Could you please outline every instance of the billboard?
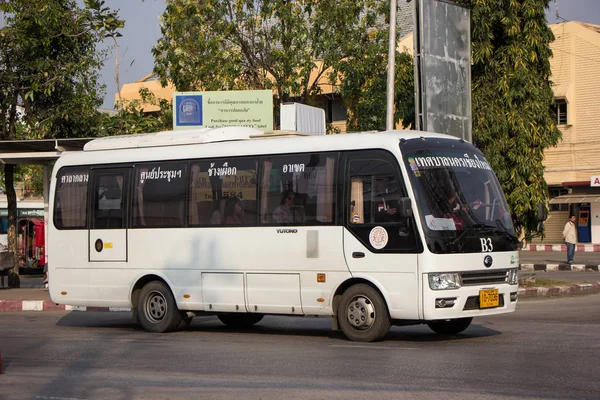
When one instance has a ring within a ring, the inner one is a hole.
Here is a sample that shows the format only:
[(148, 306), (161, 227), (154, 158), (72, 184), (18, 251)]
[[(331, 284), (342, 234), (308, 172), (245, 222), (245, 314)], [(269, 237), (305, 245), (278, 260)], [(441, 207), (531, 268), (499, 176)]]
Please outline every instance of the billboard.
[(448, 134), (471, 141), (471, 115), (470, 10), (447, 0), (419, 0), (415, 2), (415, 57), (416, 129)]
[(173, 92), (173, 129), (187, 129), (195, 127), (211, 128), (229, 126), (245, 126), (268, 131), (273, 129), (273, 105), (272, 90), (258, 90), (254, 91), (218, 91), (196, 92)]

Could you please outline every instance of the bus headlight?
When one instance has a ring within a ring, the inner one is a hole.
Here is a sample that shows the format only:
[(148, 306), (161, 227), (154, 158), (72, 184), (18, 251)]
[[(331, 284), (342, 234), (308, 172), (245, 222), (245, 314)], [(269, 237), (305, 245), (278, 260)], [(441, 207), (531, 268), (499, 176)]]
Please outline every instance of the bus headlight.
[(516, 269), (510, 269), (508, 272), (508, 284), (511, 285), (517, 285), (518, 283), (518, 270)]
[(432, 290), (444, 290), (457, 289), (461, 287), (461, 279), (459, 273), (431, 273), (428, 275), (429, 279), (429, 285)]

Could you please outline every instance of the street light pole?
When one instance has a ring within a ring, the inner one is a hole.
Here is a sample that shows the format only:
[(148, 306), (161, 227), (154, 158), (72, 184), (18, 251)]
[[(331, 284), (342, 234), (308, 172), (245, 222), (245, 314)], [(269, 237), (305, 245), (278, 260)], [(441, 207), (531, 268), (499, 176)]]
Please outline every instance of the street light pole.
[(394, 130), (394, 98), (395, 64), (396, 42), (396, 0), (390, 0), (390, 18), (389, 37), (388, 60), (387, 91), (386, 123), (386, 130)]

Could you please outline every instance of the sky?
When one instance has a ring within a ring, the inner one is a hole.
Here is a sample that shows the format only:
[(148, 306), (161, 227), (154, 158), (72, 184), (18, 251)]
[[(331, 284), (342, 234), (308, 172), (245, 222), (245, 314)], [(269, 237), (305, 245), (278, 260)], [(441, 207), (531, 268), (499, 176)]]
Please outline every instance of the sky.
[[(165, 12), (166, 4), (165, 0), (105, 0), (105, 6), (119, 11), (119, 17), (125, 21), (125, 27), (119, 31), (123, 36), (118, 38), (120, 67), (119, 68), (119, 77), (121, 86), (125, 83), (132, 83), (151, 73), (154, 65), (154, 60), (151, 50), (156, 44), (161, 35), (159, 17)], [(101, 71), (101, 83), (106, 84), (106, 94), (102, 108), (113, 109), (117, 91), (115, 77), (115, 53), (107, 60), (104, 67)], [(109, 46), (114, 44), (112, 39), (104, 43)]]
[[(118, 39), (120, 64), (119, 72), (121, 84), (135, 82), (152, 72), (154, 61), (151, 50), (161, 35), (159, 18), (166, 9), (166, 0), (105, 0), (106, 6), (119, 11), (119, 16), (125, 20), (125, 27), (121, 31), (122, 37)], [(557, 23), (556, 10), (558, 10), (559, 22), (570, 21), (578, 21), (596, 24), (600, 25), (600, 0), (551, 0), (546, 15), (549, 23)], [(102, 107), (112, 109), (117, 90), (114, 75), (115, 59), (114, 54), (107, 61), (101, 72), (103, 82), (107, 86), (105, 99)]]

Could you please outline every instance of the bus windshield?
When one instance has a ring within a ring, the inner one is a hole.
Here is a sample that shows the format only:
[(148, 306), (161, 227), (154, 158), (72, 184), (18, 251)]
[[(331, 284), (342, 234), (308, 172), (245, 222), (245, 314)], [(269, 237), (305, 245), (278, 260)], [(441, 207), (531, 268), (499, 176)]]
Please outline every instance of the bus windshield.
[(517, 242), (510, 214), (500, 185), (483, 154), (471, 145), (457, 140), (435, 139), (435, 145), (421, 141), (416, 145), (403, 146), (404, 158), (420, 210), (420, 214), (430, 250), (435, 253), (504, 251), (515, 250)]

